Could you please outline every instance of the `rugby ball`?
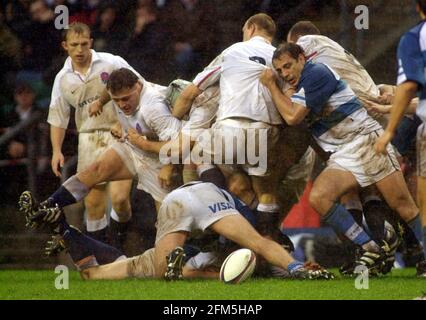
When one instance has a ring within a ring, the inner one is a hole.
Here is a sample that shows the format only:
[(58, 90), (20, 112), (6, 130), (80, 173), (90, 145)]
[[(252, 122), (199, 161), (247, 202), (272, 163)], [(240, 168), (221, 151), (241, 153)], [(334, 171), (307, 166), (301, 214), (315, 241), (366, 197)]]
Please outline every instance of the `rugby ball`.
[(248, 249), (240, 249), (233, 252), (226, 258), (221, 267), (220, 272), (220, 280), (224, 282), (224, 283), (237, 284), (242, 282), (251, 276), (255, 268), (256, 264), (256, 258), (255, 253)]

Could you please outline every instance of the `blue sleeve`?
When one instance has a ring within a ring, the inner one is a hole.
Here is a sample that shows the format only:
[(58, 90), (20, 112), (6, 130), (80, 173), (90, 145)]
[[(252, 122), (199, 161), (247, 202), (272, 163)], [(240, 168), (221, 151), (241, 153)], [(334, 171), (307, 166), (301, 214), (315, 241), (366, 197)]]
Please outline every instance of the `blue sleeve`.
[(423, 57), (424, 55), (426, 59), (426, 52), (422, 52), (420, 46), (419, 40), (415, 33), (409, 32), (404, 35), (401, 39), (398, 48), (397, 52), (398, 60), (398, 74), (397, 83), (398, 85), (403, 83), (406, 81), (413, 81), (418, 83), (419, 85), (424, 86), (426, 85), (425, 73), (425, 60)]
[(338, 80), (329, 68), (322, 64), (318, 63), (311, 67), (303, 76), (299, 87), (303, 88), (305, 100), (306, 100), (306, 106), (314, 112), (318, 114), (320, 113), (327, 102), (330, 98), (335, 92), (338, 84)]

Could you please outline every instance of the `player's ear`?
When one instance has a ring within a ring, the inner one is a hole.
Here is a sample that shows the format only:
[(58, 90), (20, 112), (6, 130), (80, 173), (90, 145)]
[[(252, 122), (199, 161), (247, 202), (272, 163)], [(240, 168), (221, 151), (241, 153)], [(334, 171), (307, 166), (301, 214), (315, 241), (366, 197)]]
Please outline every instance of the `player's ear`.
[(68, 51), (68, 47), (66, 41), (62, 41), (61, 44), (62, 48), (66, 51)]
[(90, 38), (90, 48), (94, 47), (93, 46), (93, 38)]

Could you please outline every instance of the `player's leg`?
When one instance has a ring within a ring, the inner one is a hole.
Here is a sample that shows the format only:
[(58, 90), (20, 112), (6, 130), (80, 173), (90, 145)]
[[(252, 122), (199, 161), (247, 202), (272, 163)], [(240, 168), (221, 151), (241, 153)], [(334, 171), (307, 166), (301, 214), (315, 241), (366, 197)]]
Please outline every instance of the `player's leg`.
[(71, 177), (66, 181), (45, 201), (38, 205), (30, 192), (26, 191), (22, 194), (19, 200), (19, 206), (21, 211), (25, 214), (27, 218), (34, 217), (40, 209), (48, 209), (57, 207), (62, 208), (71, 204), (78, 202), (88, 195), (91, 189), (99, 183), (104, 182), (118, 180), (131, 179), (134, 175), (124, 163), (119, 155), (113, 148), (109, 148), (91, 165), (86, 169), (79, 173)]
[[(189, 233), (185, 231), (175, 232), (169, 233), (163, 236), (160, 240), (156, 242), (155, 247), (155, 255), (154, 259), (155, 271), (155, 278), (163, 278), (168, 270), (168, 264), (173, 263), (171, 264), (177, 263), (176, 269), (181, 269), (177, 272), (181, 272), (183, 260), (181, 262), (182, 257), (176, 257), (180, 261), (169, 261), (170, 256), (177, 247), (183, 247), (184, 244)], [(175, 266), (170, 266), (174, 270)], [(175, 271), (171, 270), (169, 271)]]
[(316, 275), (312, 273), (312, 271), (305, 270), (302, 263), (296, 260), (280, 245), (276, 242), (260, 235), (251, 225), (248, 221), (238, 214), (234, 214), (232, 215), (228, 215), (213, 223), (209, 228), (228, 239), (240, 245), (241, 247), (250, 249), (259, 255), (265, 258), (266, 261), (275, 266), (289, 271), (290, 274), (296, 277), (309, 278), (324, 278), (329, 279), (333, 277), (325, 270), (318, 271)]
[[(424, 254), (426, 257), (426, 177), (422, 177), (418, 176), (417, 179), (418, 184), (417, 193), (418, 202), (420, 210), (422, 225), (422, 233)], [(419, 270), (419, 266), (418, 269), (418, 274), (424, 276), (426, 276), (426, 265), (423, 265), (422, 270)]]
[(104, 182), (104, 184), (100, 184), (93, 187), (84, 199), (84, 202), (86, 210), (86, 226), (87, 234), (91, 237), (99, 241), (103, 242), (107, 242), (108, 238), (107, 232), (108, 226), (108, 222), (106, 214), (107, 204), (107, 186)]
[(112, 206), (110, 224), (110, 232), (112, 244), (116, 247), (122, 250), (126, 237), (129, 222), (132, 216), (131, 206), (130, 201), (130, 195), (132, 184), (132, 180), (123, 180), (121, 181), (114, 181), (109, 183), (109, 193), (111, 198)]
[(86, 280), (117, 280), (129, 278), (150, 278), (154, 277), (154, 261), (155, 249), (151, 248), (140, 255), (133, 257), (117, 261), (107, 264), (88, 268), (80, 272), (82, 278)]
[(358, 183), (354, 176), (351, 172), (332, 168), (327, 168), (318, 176), (314, 183), (309, 200), (312, 207), (321, 215), (323, 220), (329, 224), (338, 233), (342, 234), (364, 250), (362, 256), (357, 259), (357, 265), (364, 265), (373, 271), (379, 271), (379, 267), (381, 267), (386, 256), (382, 249), (366, 232), (361, 225), (359, 225), (345, 207), (338, 203), (338, 201), (342, 195), (357, 187)]
[[(392, 210), (397, 212), (402, 219), (410, 226), (405, 231), (410, 239), (407, 239), (410, 247), (416, 247), (421, 248), (420, 240), (422, 242), (421, 222), (419, 210), (409, 192), (401, 171), (396, 171), (375, 184)], [(424, 260), (424, 256), (422, 253), (419, 259)]]
[[(422, 233), (424, 253), (426, 256), (426, 124), (423, 123), (418, 129), (417, 138), (417, 182), (417, 198), (421, 216), (422, 228)], [(422, 263), (424, 264), (418, 266), (418, 275), (426, 276), (426, 263)]]

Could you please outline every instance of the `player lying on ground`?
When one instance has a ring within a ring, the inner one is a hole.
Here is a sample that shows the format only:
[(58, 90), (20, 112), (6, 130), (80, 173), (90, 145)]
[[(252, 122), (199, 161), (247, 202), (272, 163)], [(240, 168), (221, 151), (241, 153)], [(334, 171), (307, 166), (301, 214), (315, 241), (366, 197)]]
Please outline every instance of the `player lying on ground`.
[[(164, 199), (158, 214), (156, 243), (154, 250), (139, 257), (124, 260), (101, 266), (95, 266), (100, 262), (96, 261), (94, 251), (96, 246), (90, 245), (84, 246), (83, 235), (68, 225), (65, 220), (63, 211), (59, 208), (34, 211), (37, 206), (34, 202), (29, 206), (27, 200), (25, 206), (21, 207), (29, 226), (36, 228), (44, 224), (49, 225), (54, 232), (61, 235), (69, 243), (70, 251), (72, 246), (76, 247), (74, 259), (81, 268), (88, 269), (83, 272), (83, 277), (89, 279), (110, 279), (125, 278), (134, 275), (135, 264), (142, 263), (148, 263), (137, 266), (138, 276), (146, 275), (150, 277), (176, 279), (181, 277), (182, 268), (183, 250), (176, 247), (183, 247), (188, 237), (194, 232), (204, 232), (208, 229), (234, 242), (242, 247), (248, 248), (264, 258), (270, 263), (283, 269), (287, 269), (294, 278), (309, 279), (330, 279), (334, 277), (327, 270), (320, 268), (311, 269), (304, 267), (303, 263), (297, 261), (279, 244), (260, 235), (244, 217), (240, 214), (239, 210), (251, 210), (238, 199), (226, 191), (210, 183), (194, 182), (185, 185), (173, 191)], [(112, 260), (120, 257), (118, 250), (112, 249)], [(148, 268), (150, 258), (154, 260), (153, 269)], [(27, 198), (32, 198), (28, 191)], [(110, 247), (104, 251), (111, 251)]]
[[(363, 252), (357, 263), (374, 272), (381, 272), (389, 250), (388, 243), (379, 244), (372, 240), (362, 227), (356, 223), (348, 211), (338, 203), (341, 196), (350, 190), (359, 186), (364, 187), (375, 184), (390, 206), (410, 225), (415, 236), (414, 230), (420, 224), (419, 211), (409, 193), (392, 148), (388, 148), (389, 157), (381, 157), (374, 154), (373, 146), (379, 135), (383, 130), (379, 124), (367, 114), (351, 89), (341, 80), (337, 74), (324, 64), (307, 62), (302, 47), (288, 42), (275, 51), (273, 59), (274, 68), (282, 78), (293, 87), (285, 95), (277, 85), (275, 73), (271, 70), (264, 71), (261, 77), (262, 83), (270, 90), (275, 104), (283, 117), (289, 125), (296, 125), (308, 117), (312, 134), (320, 147), (331, 154), (326, 168), (316, 179), (310, 195), (310, 203), (332, 227), (363, 248)], [(426, 273), (426, 263), (423, 255), (422, 262), (417, 263), (417, 274), (420, 276)], [(421, 246), (419, 239), (413, 239)]]

